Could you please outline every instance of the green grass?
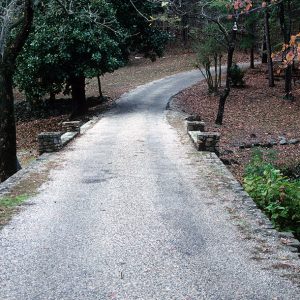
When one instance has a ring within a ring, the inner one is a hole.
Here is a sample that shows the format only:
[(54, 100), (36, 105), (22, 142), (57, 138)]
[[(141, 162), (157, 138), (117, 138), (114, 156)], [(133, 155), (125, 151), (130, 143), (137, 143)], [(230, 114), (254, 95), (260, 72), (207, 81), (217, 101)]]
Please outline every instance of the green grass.
[(28, 199), (28, 195), (18, 195), (20, 196), (12, 197), (6, 197), (0, 198), (0, 207), (13, 207), (17, 206), (21, 204), (26, 200)]
[(25, 194), (21, 195), (4, 197), (0, 198), (0, 227), (4, 225), (9, 221), (13, 214), (16, 210), (16, 207), (20, 205), (25, 201), (27, 200), (29, 196)]

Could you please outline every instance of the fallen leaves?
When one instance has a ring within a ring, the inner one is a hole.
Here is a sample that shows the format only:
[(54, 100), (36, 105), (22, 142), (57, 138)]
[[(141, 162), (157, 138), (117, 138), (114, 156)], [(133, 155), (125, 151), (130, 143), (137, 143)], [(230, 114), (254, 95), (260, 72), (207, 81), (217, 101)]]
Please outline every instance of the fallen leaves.
[[(206, 84), (203, 82), (192, 87), (179, 94), (176, 98), (177, 104), (181, 106), (183, 110), (189, 113), (200, 115), (205, 123), (207, 131), (216, 131), (221, 132), (221, 157), (227, 160), (232, 160), (238, 162), (228, 166), (234, 174), (241, 182), (245, 166), (251, 158), (252, 149), (239, 149), (240, 143), (249, 144), (257, 142), (265, 143), (271, 140), (278, 140), (281, 136), (289, 139), (300, 138), (300, 124), (299, 120), (300, 112), (300, 90), (299, 85), (293, 86), (294, 90), (295, 102), (289, 102), (283, 99), (284, 81), (277, 82), (275, 88), (268, 87), (264, 66), (260, 66), (257, 70), (249, 70), (245, 76), (246, 86), (244, 89), (232, 89), (226, 105), (224, 117), (224, 123), (221, 128), (217, 127), (214, 123), (216, 116), (219, 98), (215, 96), (208, 95)], [(279, 145), (272, 148), (276, 151), (278, 157), (277, 162), (280, 166), (295, 166), (300, 163), (300, 145)]]

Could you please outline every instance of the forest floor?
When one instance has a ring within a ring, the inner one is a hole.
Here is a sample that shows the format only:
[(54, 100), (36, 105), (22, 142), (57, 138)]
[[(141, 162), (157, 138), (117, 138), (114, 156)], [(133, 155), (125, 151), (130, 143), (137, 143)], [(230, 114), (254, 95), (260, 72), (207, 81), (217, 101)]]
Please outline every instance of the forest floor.
[[(237, 179), (241, 182), (245, 167), (251, 158), (254, 148), (249, 146), (261, 144), (266, 146), (263, 151), (270, 154), (274, 163), (286, 172), (287, 175), (292, 175), (299, 176), (300, 156), (300, 146), (296, 139), (300, 139), (300, 124), (299, 120), (300, 112), (300, 84), (293, 85), (293, 94), (295, 98), (293, 102), (289, 101), (283, 99), (284, 91), (284, 80), (276, 81), (276, 86), (273, 88), (268, 87), (267, 73), (266, 66), (261, 65), (252, 70), (250, 69), (246, 72), (245, 79), (246, 84), (244, 88), (232, 88), (231, 92), (226, 104), (224, 118), (222, 128), (214, 124), (217, 112), (219, 96), (208, 95), (206, 82), (202, 82), (178, 94), (175, 99), (175, 104), (187, 113), (199, 115), (206, 124), (206, 131), (217, 131), (221, 133), (221, 139), (220, 143), (221, 153), (221, 158), (228, 166)], [(280, 142), (287, 145), (271, 145), (276, 142)], [(289, 144), (290, 141), (297, 144)]]

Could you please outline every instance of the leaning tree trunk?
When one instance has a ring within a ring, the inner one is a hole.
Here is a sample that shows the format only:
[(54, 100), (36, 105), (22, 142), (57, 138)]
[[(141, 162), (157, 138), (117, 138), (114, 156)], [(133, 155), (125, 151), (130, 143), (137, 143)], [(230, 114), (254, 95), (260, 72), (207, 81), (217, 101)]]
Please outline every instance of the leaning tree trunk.
[[(15, 70), (15, 62), (27, 39), (29, 34), (33, 19), (33, 5), (31, 0), (25, 0), (24, 5), (24, 12), (21, 17), (19, 25), (20, 29), (16, 35), (7, 42), (1, 59), (0, 68), (0, 183), (18, 171), (18, 165), (16, 153), (16, 129), (14, 111), (13, 82), (13, 70)], [(13, 21), (17, 24), (18, 19)]]
[(228, 46), (227, 61), (227, 62), (226, 83), (224, 91), (220, 96), (217, 117), (215, 121), (216, 125), (222, 125), (223, 121), (224, 112), (225, 108), (225, 104), (230, 92), (231, 70), (233, 62), (233, 56), (235, 48), (236, 40), (236, 31), (232, 29), (231, 39)]
[(273, 67), (272, 52), (271, 48), (270, 31), (270, 25), (269, 20), (270, 16), (268, 8), (266, 8), (264, 17), (265, 27), (266, 46), (267, 50), (268, 64), (268, 73), (269, 87), (274, 87), (275, 85), (274, 80)]
[(73, 107), (72, 112), (70, 118), (73, 119), (80, 116), (84, 115), (87, 111), (88, 110), (87, 105), (85, 91), (85, 77), (86, 76), (83, 75), (79, 76), (73, 76), (70, 78), (70, 82), (72, 93), (71, 91)]
[(6, 69), (3, 65), (0, 68), (0, 182), (2, 182), (12, 175), (17, 171), (16, 141), (16, 131), (14, 111), (14, 103), (12, 81), (12, 77), (10, 73)]

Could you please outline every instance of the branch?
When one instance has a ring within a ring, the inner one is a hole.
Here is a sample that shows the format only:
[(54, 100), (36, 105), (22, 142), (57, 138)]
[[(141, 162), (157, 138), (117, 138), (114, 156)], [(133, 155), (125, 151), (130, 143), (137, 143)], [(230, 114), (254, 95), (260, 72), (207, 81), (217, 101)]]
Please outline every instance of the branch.
[(201, 13), (204, 18), (208, 20), (209, 20), (214, 23), (218, 26), (220, 30), (223, 34), (225, 38), (227, 43), (229, 43), (229, 35), (227, 29), (222, 25), (220, 21), (220, 17), (216, 19), (213, 18), (205, 14), (204, 10), (205, 6), (205, 4), (202, 8)]
[(9, 59), (10, 59), (12, 63), (14, 63), (18, 55), (25, 43), (29, 35), (31, 26), (33, 21), (33, 5), (32, 0), (25, 0), (24, 7), (24, 20), (23, 25), (19, 33), (15, 39), (15, 42), (11, 45), (10, 50), (8, 55), (10, 56)]
[(132, 0), (129, 0), (132, 5), (136, 11), (137, 11), (140, 16), (141, 16), (149, 22), (151, 22), (151, 20), (146, 17), (136, 6), (133, 2)]

